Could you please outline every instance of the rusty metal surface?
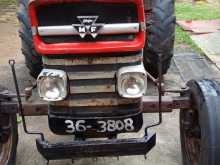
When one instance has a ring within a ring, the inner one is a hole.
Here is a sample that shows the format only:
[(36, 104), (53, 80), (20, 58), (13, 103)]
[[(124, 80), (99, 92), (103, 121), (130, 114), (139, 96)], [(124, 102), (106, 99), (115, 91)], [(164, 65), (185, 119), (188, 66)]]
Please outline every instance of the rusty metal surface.
[(111, 57), (107, 56), (97, 57), (90, 56), (92, 57), (75, 57), (64, 59), (59, 59), (43, 57), (43, 63), (46, 65), (60, 65), (65, 66), (82, 65), (107, 64), (125, 63), (128, 63), (140, 61), (142, 58), (141, 52), (136, 54), (125, 56), (115, 56)]
[[(181, 108), (185, 109), (186, 108), (190, 108), (190, 98), (188, 97), (176, 97), (166, 96), (162, 96), (162, 112), (171, 112), (175, 109), (179, 109)], [(158, 108), (158, 96), (146, 96), (144, 97), (143, 98), (143, 113), (155, 113), (159, 111)]]
[(82, 72), (78, 73), (72, 72), (68, 73), (68, 76), (69, 80), (76, 80), (85, 79), (83, 80), (88, 79), (95, 79), (110, 78), (114, 78), (116, 73), (116, 71), (102, 71), (98, 72)]
[[(162, 112), (172, 112), (172, 110), (177, 109), (184, 108), (182, 109), (189, 108), (190, 108), (190, 100), (188, 97), (168, 96), (163, 96), (162, 99)], [(47, 102), (38, 101), (32, 102), (25, 101), (24, 103), (23, 101), (23, 107), (25, 116), (33, 116), (48, 115), (48, 106)], [(158, 112), (158, 96), (144, 96), (142, 102), (143, 100), (143, 113), (154, 113)]]
[[(48, 115), (48, 103), (44, 102), (37, 101), (35, 102), (25, 102), (23, 103), (24, 115), (27, 116), (33, 116)], [(84, 102), (84, 101), (80, 103), (78, 102), (74, 103), (73, 101), (69, 102), (55, 103), (52, 105), (61, 106), (75, 106), (79, 107), (80, 105), (83, 106), (87, 107), (88, 106), (96, 106), (94, 107), (101, 106), (106, 106), (107, 102), (109, 106), (112, 106), (112, 100), (101, 100), (106, 102), (105, 103), (101, 102), (96, 102), (96, 101), (93, 103), (94, 100), (86, 100), (89, 102)], [(116, 99), (115, 100), (116, 102)]]
[(111, 85), (98, 85), (88, 86), (90, 85), (84, 86), (71, 86), (70, 88), (70, 92), (71, 94), (86, 93), (95, 93), (110, 92), (116, 92), (116, 87), (117, 86), (113, 85), (109, 84)]
[(23, 109), (24, 109), (23, 111), (25, 116), (37, 116), (48, 115), (48, 103), (44, 102), (33, 102), (35, 103), (31, 102), (30, 103), (28, 102), (24, 102), (23, 105)]
[(216, 32), (220, 32), (220, 19), (216, 19), (218, 20), (212, 20), (196, 21), (187, 21), (185, 20), (181, 21), (177, 21), (177, 24), (182, 27), (185, 31), (189, 31), (193, 33), (193, 34), (210, 33)]
[(136, 103), (140, 100), (138, 99), (129, 99), (116, 97), (114, 98), (95, 98), (91, 99), (91, 98), (86, 99), (72, 100), (67, 100), (56, 102), (51, 103), (51, 105), (62, 106), (78, 107), (80, 106), (84, 107), (88, 107), (105, 106), (111, 106), (124, 105), (129, 104)]

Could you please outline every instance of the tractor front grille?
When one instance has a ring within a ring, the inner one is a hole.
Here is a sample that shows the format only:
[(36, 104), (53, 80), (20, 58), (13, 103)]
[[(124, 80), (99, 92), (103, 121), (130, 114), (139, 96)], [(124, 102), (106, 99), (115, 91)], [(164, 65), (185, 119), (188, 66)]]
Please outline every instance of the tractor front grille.
[(51, 103), (51, 106), (68, 107), (72, 109), (82, 109), (83, 106), (85, 110), (98, 107), (120, 107), (124, 110), (123, 106), (133, 108), (140, 104), (140, 99), (126, 99), (119, 96), (117, 92), (116, 85), (116, 73), (118, 69), (124, 66), (129, 66), (140, 65), (142, 61), (142, 52), (137, 52), (135, 53), (117, 54), (101, 56), (102, 57), (93, 55), (89, 56), (72, 56), (68, 58), (49, 58), (43, 57), (44, 68), (51, 69), (58, 69), (66, 71), (69, 81), (69, 95), (65, 100), (57, 102)]
[(84, 2), (66, 3), (62, 3), (52, 4), (45, 6), (41, 6), (41, 7), (37, 9), (37, 16), (39, 24), (39, 26), (49, 26), (70, 25), (76, 23), (80, 23), (78, 19), (77, 20), (77, 16), (87, 16), (92, 15), (99, 16), (97, 22), (102, 23), (106, 23), (110, 24), (117, 23), (133, 23), (138, 22), (138, 19), (136, 5), (132, 3), (110, 3), (90, 2), (86, 1)]
[[(42, 6), (37, 9), (38, 26), (44, 27), (53, 26), (62, 26), (75, 24), (79, 24), (81, 22), (77, 18), (77, 16), (98, 16), (96, 23), (110, 24), (127, 23), (138, 23), (138, 17), (137, 6), (133, 3), (122, 3), (92, 2), (86, 1), (84, 2), (61, 3), (46, 5), (48, 6)], [(74, 36), (70, 35), (69, 36), (65, 35), (43, 36), (41, 37), (44, 42), (48, 44), (59, 43), (85, 42), (104, 41), (130, 41), (135, 39), (135, 34), (118, 34), (98, 35), (95, 39), (88, 35), (84, 39), (79, 36), (75, 35)]]

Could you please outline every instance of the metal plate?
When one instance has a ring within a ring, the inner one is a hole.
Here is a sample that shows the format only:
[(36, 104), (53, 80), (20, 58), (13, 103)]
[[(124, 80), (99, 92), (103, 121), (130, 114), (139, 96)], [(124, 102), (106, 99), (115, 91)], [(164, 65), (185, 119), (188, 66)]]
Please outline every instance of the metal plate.
[(71, 116), (63, 116), (49, 115), (49, 126), (52, 132), (62, 135), (71, 134), (86, 134), (84, 135), (93, 134), (102, 134), (107, 135), (120, 133), (127, 132), (136, 132), (140, 130), (143, 124), (143, 117), (141, 113), (136, 114), (123, 116), (111, 117), (101, 117), (95, 118), (97, 117), (85, 118), (75, 118)]

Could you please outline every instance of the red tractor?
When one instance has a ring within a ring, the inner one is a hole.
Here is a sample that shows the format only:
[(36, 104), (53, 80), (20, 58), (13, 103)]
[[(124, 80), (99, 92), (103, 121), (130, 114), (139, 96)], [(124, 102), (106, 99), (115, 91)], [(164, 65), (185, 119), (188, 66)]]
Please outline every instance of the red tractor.
[[(175, 109), (180, 109), (180, 126), (183, 161), (183, 165), (218, 165), (220, 161), (220, 144), (218, 140), (220, 136), (220, 87), (215, 81), (207, 80), (192, 80), (187, 83), (186, 88), (177, 90), (169, 90), (164, 88), (162, 78), (169, 68), (173, 52), (175, 28), (174, 0), (70, 0), (20, 0), (19, 5), (18, 17), (20, 24), (19, 32), (22, 43), (22, 51), (27, 66), (32, 76), (36, 78), (36, 83), (25, 88), (24, 92), (20, 92), (17, 81), (15, 66), (15, 61), (11, 60), (9, 62), (12, 70), (16, 93), (12, 93), (6, 90), (0, 91), (0, 165), (14, 165), (16, 158), (16, 150), (18, 139), (16, 116), (18, 112), (22, 118), (22, 123), (24, 130), (27, 134), (40, 135), (36, 142), (38, 151), (46, 160), (71, 159), (87, 157), (93, 157), (137, 155), (145, 155), (156, 145), (156, 134), (150, 134), (148, 129), (162, 123), (162, 112), (170, 112)], [(29, 130), (24, 116), (39, 116), (48, 115), (49, 128), (54, 134), (74, 136), (72, 142), (61, 142), (57, 143), (49, 142), (45, 137), (43, 132), (37, 132)], [(143, 128), (143, 113), (158, 113), (158, 122)], [(151, 96), (145, 95), (148, 79), (154, 82), (158, 89), (158, 96)], [(124, 133), (134, 133), (139, 131), (145, 129), (145, 135), (141, 138), (120, 139), (117, 135)], [(172, 92), (179, 94), (179, 96), (173, 97), (164, 94)]]

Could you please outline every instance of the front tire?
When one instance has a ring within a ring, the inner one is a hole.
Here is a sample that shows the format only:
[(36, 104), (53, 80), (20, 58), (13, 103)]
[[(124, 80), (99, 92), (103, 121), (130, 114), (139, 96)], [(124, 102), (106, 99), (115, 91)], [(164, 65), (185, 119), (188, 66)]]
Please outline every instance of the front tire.
[(144, 48), (144, 65), (146, 69), (152, 76), (157, 77), (158, 77), (158, 72), (159, 52), (162, 56), (162, 74), (168, 73), (167, 72), (170, 66), (171, 60), (173, 56), (174, 43), (175, 35), (175, 5), (174, 0), (145, 0), (145, 4), (149, 4), (148, 1), (151, 1), (151, 7), (152, 11), (150, 20), (147, 17), (146, 20), (150, 21), (150, 26), (148, 28), (147, 35), (146, 44)]
[(27, 10), (28, 6), (29, 0), (20, 0), (19, 3), (19, 10), (17, 14), (18, 19), (20, 24), (19, 35), (21, 39), (22, 48), (21, 49), (24, 56), (26, 65), (29, 70), (30, 74), (35, 78), (37, 78), (37, 77), (40, 72), (42, 68), (42, 62), (41, 55), (37, 53), (34, 47), (33, 43), (33, 39), (30, 22), (29, 19)]
[(6, 142), (2, 143), (0, 141), (0, 165), (15, 165), (16, 163), (16, 154), (17, 150), (18, 136), (17, 125), (16, 114), (14, 115), (6, 115), (2, 116), (2, 114), (0, 114), (1, 117), (4, 117), (5, 120), (9, 119), (9, 125), (11, 128), (11, 135), (10, 133), (9, 137)]
[[(18, 139), (18, 134), (17, 119), (16, 114), (6, 114), (0, 113), (0, 161), (0, 165), (15, 165), (16, 163), (16, 155)], [(3, 127), (11, 129), (10, 130), (10, 134), (7, 136), (1, 136), (1, 135), (5, 135), (6, 131), (5, 133), (2, 128), (5, 128)], [(10, 101), (10, 99), (1, 99), (0, 97), (0, 104), (5, 101)], [(5, 90), (8, 90), (5, 88), (0, 85), (0, 93)], [(1, 113), (1, 105), (0, 107), (0, 111)], [(9, 138), (6, 138), (7, 137)]]
[(216, 165), (220, 164), (220, 145), (219, 141), (220, 137), (220, 85), (213, 81), (208, 80), (204, 80), (196, 81), (192, 80), (187, 83), (188, 87), (190, 88), (192, 104), (193, 109), (189, 110), (180, 110), (180, 127), (181, 141), (183, 164), (186, 165)]

